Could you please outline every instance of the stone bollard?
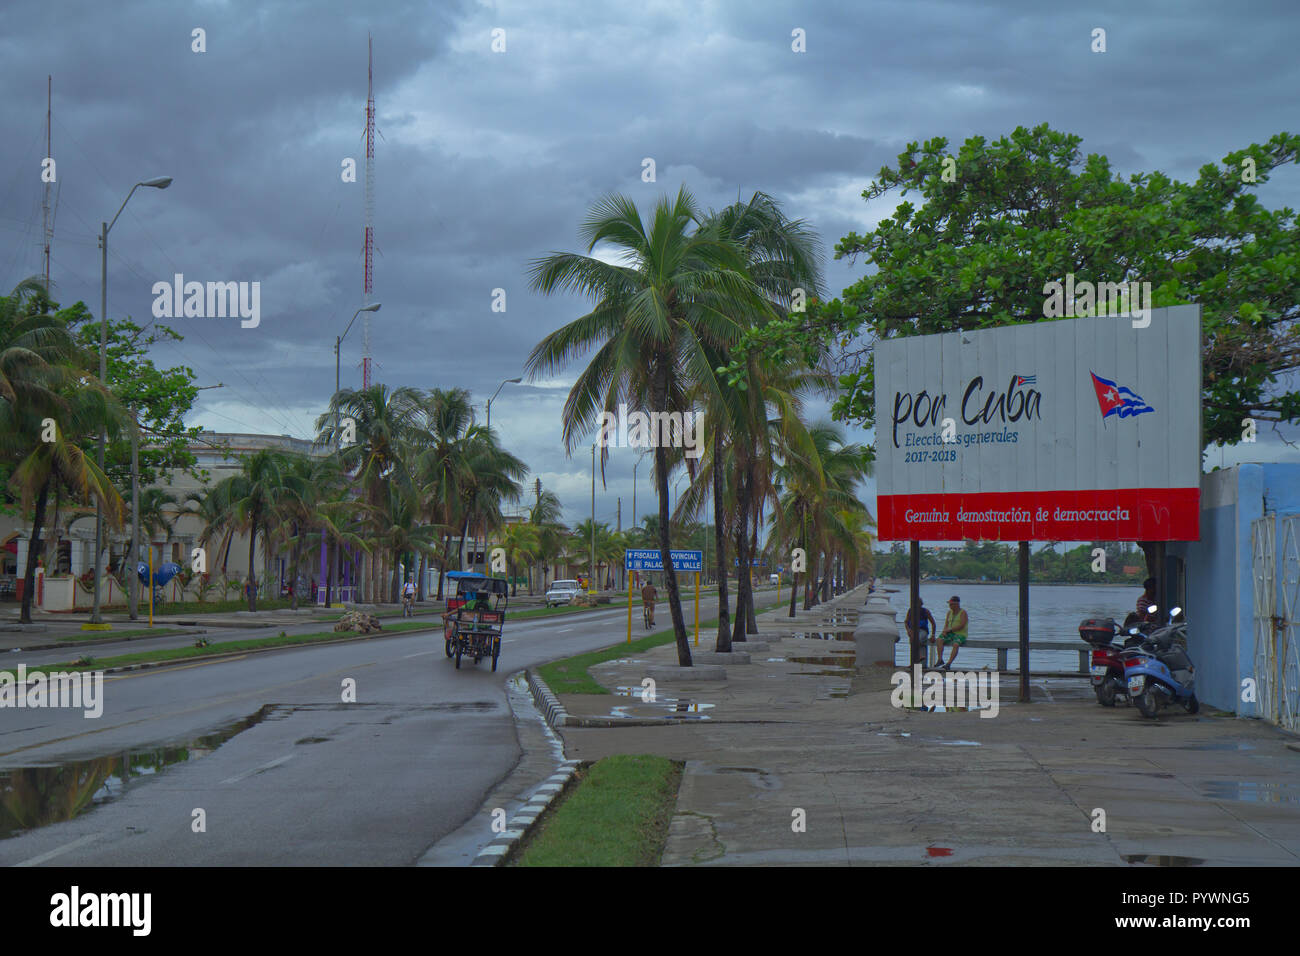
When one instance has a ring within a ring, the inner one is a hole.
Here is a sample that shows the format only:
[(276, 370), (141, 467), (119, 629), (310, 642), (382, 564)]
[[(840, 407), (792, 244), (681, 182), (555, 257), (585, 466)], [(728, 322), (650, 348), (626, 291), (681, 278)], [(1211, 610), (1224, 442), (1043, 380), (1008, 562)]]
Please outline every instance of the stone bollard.
[(867, 608), (860, 613), (858, 625), (854, 632), (857, 667), (863, 667), (875, 665), (894, 667), (895, 646), (899, 639), (899, 629), (892, 609), (881, 609)]

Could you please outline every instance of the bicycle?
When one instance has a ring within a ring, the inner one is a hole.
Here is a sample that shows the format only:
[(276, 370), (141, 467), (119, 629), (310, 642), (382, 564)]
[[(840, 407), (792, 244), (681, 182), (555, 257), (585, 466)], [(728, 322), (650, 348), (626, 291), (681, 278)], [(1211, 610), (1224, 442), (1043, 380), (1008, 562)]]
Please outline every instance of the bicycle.
[(653, 604), (643, 602), (643, 618), (645, 629), (650, 630), (654, 624), (653, 618), (654, 608)]
[(413, 616), (414, 602), (413, 596), (407, 595), (403, 595), (403, 617), (409, 617)]

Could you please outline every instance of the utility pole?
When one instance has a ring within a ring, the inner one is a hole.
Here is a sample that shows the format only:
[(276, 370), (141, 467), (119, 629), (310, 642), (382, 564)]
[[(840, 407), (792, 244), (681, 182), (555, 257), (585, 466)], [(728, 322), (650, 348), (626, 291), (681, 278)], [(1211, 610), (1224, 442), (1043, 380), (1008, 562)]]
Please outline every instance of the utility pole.
[(621, 533), (621, 496), (617, 498), (617, 507), (616, 530)]
[(592, 467), (591, 500), (590, 566), (591, 574), (591, 579), (589, 583), (589, 593), (595, 593), (595, 577), (596, 573), (595, 562), (595, 519), (594, 515), (595, 495), (595, 465), (596, 443), (592, 444)]
[(138, 601), (139, 577), (137, 568), (139, 548), (138, 447), (139, 430), (138, 425), (138, 407), (132, 405), (131, 466), (132, 526), (130, 560), (126, 567), (129, 580), (129, 613), (131, 621), (138, 620)]

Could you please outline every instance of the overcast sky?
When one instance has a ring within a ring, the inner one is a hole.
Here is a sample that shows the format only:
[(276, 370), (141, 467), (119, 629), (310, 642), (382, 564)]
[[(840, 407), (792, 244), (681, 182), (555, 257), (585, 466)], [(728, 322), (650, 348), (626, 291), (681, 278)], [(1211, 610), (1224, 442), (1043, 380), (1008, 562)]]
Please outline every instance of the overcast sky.
[[(309, 436), (334, 387), (334, 340), (363, 301), (364, 132), (367, 32), (373, 34), (377, 115), (375, 300), (383, 303), (371, 326), (376, 379), (392, 385), (467, 387), (480, 407), (501, 381), (518, 375), (541, 336), (589, 310), (579, 299), (535, 296), (526, 286), (529, 261), (556, 250), (578, 251), (578, 224), (597, 197), (619, 190), (644, 206), (685, 184), (707, 208), (763, 189), (822, 236), (832, 295), (862, 275), (862, 266), (828, 257), (839, 237), (871, 229), (897, 200), (867, 205), (860, 192), (911, 141), (945, 135), (954, 146), (975, 133), (991, 138), (1043, 122), (1083, 137), (1085, 150), (1105, 153), (1124, 174), (1158, 169), (1185, 181), (1230, 151), (1297, 127), (1299, 7), (1293, 2), (956, 2), (842, 3), (694, 2), (574, 3), (112, 2), (9, 1), (0, 28), (0, 287), (39, 272), (46, 77), (53, 75), (53, 148), (59, 187), (52, 260), (56, 299), (99, 309), (98, 231), (137, 181), (167, 174), (176, 180), (167, 191), (139, 190), (109, 236), (109, 314), (150, 321), (155, 281), (260, 281), (261, 325), (242, 329), (237, 318), (166, 319), (186, 340), (154, 355), (159, 365), (188, 364), (205, 387), (190, 423), (217, 430)], [(579, 365), (552, 380), (506, 387), (493, 405), (493, 426), (578, 521), (590, 509), (590, 451), (563, 452), (559, 411)], [(614, 450), (596, 518), (613, 522), (618, 495), (630, 524), (634, 450)], [(1291, 168), (1260, 193), (1269, 206), (1300, 206), (1300, 176)], [(360, 386), (361, 320), (342, 345), (343, 384)], [(1296, 459), (1266, 431), (1258, 444), (1223, 461)], [(638, 512), (652, 510), (647, 468), (639, 469)], [(1093, 29), (1106, 29), (1106, 53), (1091, 52)], [(346, 158), (357, 160), (357, 182), (341, 181)], [(657, 182), (641, 181), (645, 157), (655, 159)], [(506, 312), (491, 311), (495, 288), (506, 290)], [(193, 52), (193, 29), (205, 30), (206, 53)], [(806, 53), (792, 51), (793, 30), (804, 30)], [(492, 52), (494, 28), (504, 30), (505, 52)], [(874, 512), (874, 483), (863, 494)]]

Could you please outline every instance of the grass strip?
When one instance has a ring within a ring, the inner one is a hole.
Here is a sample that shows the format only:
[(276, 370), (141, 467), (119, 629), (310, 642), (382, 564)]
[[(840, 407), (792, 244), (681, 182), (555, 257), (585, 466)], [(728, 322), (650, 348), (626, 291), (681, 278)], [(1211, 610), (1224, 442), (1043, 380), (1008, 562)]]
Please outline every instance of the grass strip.
[(103, 641), (109, 638), (125, 640), (146, 637), (160, 637), (188, 633), (187, 629), (179, 628), (139, 628), (121, 631), (117, 630), (94, 632), (76, 632), (57, 639), (61, 641)]
[[(635, 639), (629, 643), (625, 641), (602, 649), (554, 661), (540, 666), (538, 672), (554, 694), (609, 694), (610, 692), (591, 677), (588, 670), (591, 666), (631, 655), (673, 642), (675, 637), (672, 627)], [(706, 631), (717, 628), (717, 619), (700, 622), (701, 640), (706, 640)], [(756, 609), (756, 613), (763, 613), (781, 605), (774, 604), (768, 607)], [(688, 627), (688, 639), (693, 635), (693, 621)]]
[(516, 851), (509, 864), (515, 866), (655, 867), (661, 861), (684, 764), (654, 755), (611, 755), (580, 771), (559, 803), (542, 815), (532, 836)]
[[(177, 661), (215, 654), (299, 645), (337, 640), (356, 635), (352, 632), (338, 632), (331, 631), (297, 635), (282, 634), (274, 637), (250, 639), (209, 644), (204, 647), (167, 648), (103, 658), (85, 657), (82, 661), (57, 663), (27, 669), (28, 676), (49, 671), (75, 671), (100, 670), (136, 664)], [(417, 630), (441, 629), (441, 623), (413, 622), (399, 622), (387, 625), (381, 633), (390, 633)], [(0, 671), (16, 680), (16, 674), (11, 668)]]

